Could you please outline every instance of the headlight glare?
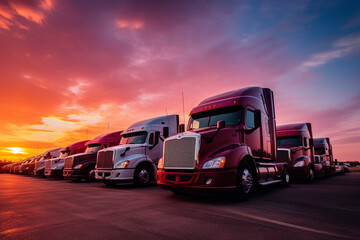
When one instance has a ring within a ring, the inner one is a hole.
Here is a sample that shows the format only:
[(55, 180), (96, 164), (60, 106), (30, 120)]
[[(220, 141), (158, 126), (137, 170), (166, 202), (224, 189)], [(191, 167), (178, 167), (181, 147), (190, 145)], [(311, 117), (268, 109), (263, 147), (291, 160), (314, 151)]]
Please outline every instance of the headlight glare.
[(73, 168), (75, 169), (79, 169), (83, 167), (83, 164), (78, 164), (80, 165), (77, 165)]
[(220, 168), (224, 168), (226, 158), (224, 157), (219, 157), (212, 159), (208, 161), (203, 165), (202, 169), (211, 169)]
[(299, 161), (295, 163), (294, 166), (295, 167), (301, 167), (305, 166), (305, 161)]
[(158, 163), (158, 169), (163, 169), (164, 167), (164, 162), (163, 158), (160, 158), (159, 162)]
[(52, 165), (51, 170), (56, 170), (57, 169), (57, 165), (53, 166)]
[(115, 167), (118, 168), (127, 168), (128, 164), (129, 166), (129, 161), (124, 161), (120, 163)]

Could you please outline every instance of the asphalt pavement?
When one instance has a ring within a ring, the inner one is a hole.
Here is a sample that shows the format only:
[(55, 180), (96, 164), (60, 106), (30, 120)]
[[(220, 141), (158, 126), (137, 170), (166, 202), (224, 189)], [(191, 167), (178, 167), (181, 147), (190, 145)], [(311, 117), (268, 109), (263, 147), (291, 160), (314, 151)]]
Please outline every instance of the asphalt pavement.
[(107, 187), (101, 182), (93, 183), (46, 179), (29, 176), (0, 174), (0, 239), (7, 239), (171, 239), (307, 239), (359, 239), (360, 233), (360, 173), (351, 173), (344, 176), (337, 176), (317, 181), (312, 184), (293, 184), (286, 188), (275, 186), (269, 186), (258, 189), (251, 199), (245, 202), (234, 201), (230, 196), (214, 195), (176, 195), (169, 191), (160, 189), (156, 185), (145, 188), (137, 188), (131, 185), (122, 185), (114, 187)]

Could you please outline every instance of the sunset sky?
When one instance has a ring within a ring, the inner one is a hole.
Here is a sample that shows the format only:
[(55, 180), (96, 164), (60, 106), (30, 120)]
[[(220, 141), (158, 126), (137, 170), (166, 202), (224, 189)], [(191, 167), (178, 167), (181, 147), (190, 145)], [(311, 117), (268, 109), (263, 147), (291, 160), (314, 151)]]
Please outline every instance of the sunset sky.
[(136, 1), (42, 0), (0, 1), (0, 158), (16, 161), (56, 147), (62, 147), (79, 140), (91, 139), (100, 134), (107, 132), (109, 122), (110, 131), (123, 130), (136, 121), (167, 114), (182, 114), (182, 103), (181, 92), (184, 91), (186, 120), (191, 109), (205, 98), (222, 92), (249, 86), (270, 87), (275, 93), (277, 125), (311, 121), (315, 137), (331, 137), (335, 158), (341, 161), (358, 159), (360, 142), (360, 1), (212, 1)]

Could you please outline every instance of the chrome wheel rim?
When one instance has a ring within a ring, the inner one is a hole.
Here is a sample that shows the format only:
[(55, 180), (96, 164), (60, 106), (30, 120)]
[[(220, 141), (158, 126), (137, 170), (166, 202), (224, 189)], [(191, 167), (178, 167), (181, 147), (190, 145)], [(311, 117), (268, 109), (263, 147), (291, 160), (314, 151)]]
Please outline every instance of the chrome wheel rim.
[(286, 171), (285, 175), (285, 179), (286, 183), (289, 183), (290, 177), (288, 172)]
[(244, 169), (242, 176), (242, 186), (243, 190), (245, 193), (249, 193), (253, 185), (253, 177), (251, 173), (248, 169)]
[(312, 169), (310, 169), (310, 175), (312, 181), (314, 178), (314, 173)]
[(142, 169), (139, 173), (139, 181), (142, 183), (147, 183), (149, 180), (150, 176), (149, 172), (145, 169)]

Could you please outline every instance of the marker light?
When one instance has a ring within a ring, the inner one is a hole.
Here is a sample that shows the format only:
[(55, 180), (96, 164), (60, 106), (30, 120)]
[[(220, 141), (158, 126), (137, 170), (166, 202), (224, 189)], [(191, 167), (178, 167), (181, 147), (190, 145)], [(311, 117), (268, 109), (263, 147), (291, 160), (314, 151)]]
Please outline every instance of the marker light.
[(160, 158), (159, 162), (158, 163), (158, 169), (163, 169), (164, 167), (164, 163), (163, 158)]
[(294, 166), (295, 167), (301, 167), (305, 166), (305, 161), (299, 161), (295, 163)]
[(117, 168), (127, 168), (128, 164), (129, 166), (129, 161), (124, 161), (122, 162), (115, 167)]
[(224, 168), (226, 158), (224, 157), (219, 157), (212, 159), (208, 161), (203, 165), (202, 169), (209, 169), (220, 168)]

